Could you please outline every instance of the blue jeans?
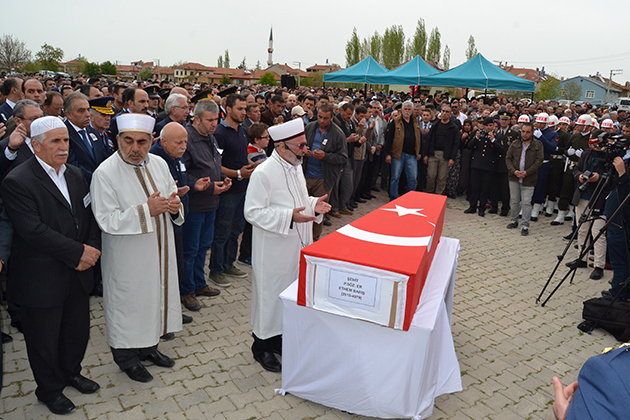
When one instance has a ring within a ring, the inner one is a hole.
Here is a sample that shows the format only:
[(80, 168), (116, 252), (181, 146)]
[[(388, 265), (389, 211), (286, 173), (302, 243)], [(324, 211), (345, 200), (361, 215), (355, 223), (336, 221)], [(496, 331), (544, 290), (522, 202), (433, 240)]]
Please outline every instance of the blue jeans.
[(207, 285), (204, 272), (205, 263), (207, 252), (210, 248), (213, 242), (216, 211), (211, 211), (207, 212), (193, 212), (189, 213), (183, 226), (184, 273), (180, 287), (180, 295), (183, 296), (189, 293), (194, 293), (202, 289)]
[(236, 259), (238, 248), (238, 239), (245, 227), (244, 208), (245, 191), (237, 193), (228, 193), (221, 194), (219, 206), (216, 212), (214, 239), (211, 247), (210, 266), (210, 274), (215, 275), (219, 274), (232, 266)]
[[(610, 293), (614, 296), (621, 291), (625, 283), (630, 276), (630, 272), (626, 250), (626, 246), (624, 238), (624, 231), (613, 224), (608, 227), (607, 240), (608, 250), (610, 261), (613, 271), (613, 277), (611, 283)], [(620, 298), (620, 299), (624, 299), (630, 296), (630, 289), (626, 288)], [(630, 239), (630, 232), (626, 231), (629, 241)]]
[(400, 159), (391, 158), (391, 168), (390, 191), (390, 200), (395, 200), (398, 196), (398, 189), (400, 177), (404, 167), (404, 169), (407, 181), (407, 191), (415, 191), (417, 184), (417, 177), (418, 165), (416, 156), (408, 154), (402, 152)]

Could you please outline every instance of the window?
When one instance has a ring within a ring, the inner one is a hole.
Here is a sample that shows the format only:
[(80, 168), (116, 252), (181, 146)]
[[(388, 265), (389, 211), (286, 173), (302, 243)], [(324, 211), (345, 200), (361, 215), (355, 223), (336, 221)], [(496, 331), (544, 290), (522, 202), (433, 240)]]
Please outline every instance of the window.
[(591, 99), (595, 98), (595, 91), (593, 90), (587, 90), (585, 93), (585, 98), (587, 99)]

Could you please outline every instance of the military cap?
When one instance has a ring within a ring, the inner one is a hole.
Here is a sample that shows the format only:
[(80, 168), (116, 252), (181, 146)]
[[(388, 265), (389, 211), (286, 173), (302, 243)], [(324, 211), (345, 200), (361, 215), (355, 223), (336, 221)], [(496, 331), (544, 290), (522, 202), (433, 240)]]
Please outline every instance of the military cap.
[(508, 119), (508, 121), (511, 117), (512, 116), (510, 112), (506, 111), (501, 111), (498, 115), (500, 119)]
[(207, 100), (211, 100), (212, 98), (212, 91), (211, 89), (207, 89), (198, 93), (194, 96), (191, 99), (192, 103), (197, 103), (201, 101)]
[(159, 99), (160, 97), (159, 93), (158, 95), (159, 87), (158, 85), (152, 85), (144, 88), (144, 91), (148, 94), (149, 98), (155, 99)]
[(101, 97), (88, 100), (91, 109), (93, 109), (98, 112), (105, 115), (114, 115), (115, 113), (112, 108), (113, 101), (115, 97), (107, 96), (105, 97)]
[(161, 99), (166, 100), (170, 94), (171, 89), (162, 89), (158, 91), (158, 95)]
[(238, 89), (237, 86), (232, 86), (234, 87), (230, 87), (219, 92), (218, 94), (221, 98), (226, 97), (237, 92)]

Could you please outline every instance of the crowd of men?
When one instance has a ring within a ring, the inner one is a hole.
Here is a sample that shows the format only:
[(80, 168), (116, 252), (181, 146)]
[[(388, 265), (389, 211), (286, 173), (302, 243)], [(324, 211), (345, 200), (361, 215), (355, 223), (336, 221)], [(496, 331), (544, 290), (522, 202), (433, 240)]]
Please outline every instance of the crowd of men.
[[(436, 95), (303, 87), (291, 89), (262, 86), (221, 86), (191, 83), (110, 81), (100, 77), (56, 78), (9, 76), (0, 80), (0, 190), (3, 206), (0, 216), (0, 264), (7, 267), (7, 299), (11, 325), (24, 332), (29, 359), (38, 387), (35, 395), (54, 413), (70, 413), (75, 405), (61, 393), (67, 384), (86, 394), (98, 391), (99, 385), (79, 373), (89, 334), (89, 294), (104, 297), (108, 341), (116, 364), (133, 380), (147, 382), (153, 378), (141, 362), (147, 360), (161, 367), (174, 367), (175, 361), (157, 350), (160, 339), (168, 340), (193, 318), (181, 312), (181, 306), (194, 313), (203, 307), (201, 299), (217, 296), (235, 280), (248, 276), (239, 266), (253, 265), (252, 325), (254, 358), (267, 370), (278, 372), (282, 368), (274, 353), (281, 353), (281, 321), (274, 295), (296, 277), (298, 250), (321, 237), (322, 225), (349, 215), (383, 188), (392, 200), (411, 190), (457, 197), (465, 194), (470, 207), (464, 213), (511, 215), (507, 229), (521, 228), (521, 235), (527, 235), (532, 222), (543, 223), (543, 215), (555, 226), (572, 221), (582, 253), (568, 265), (575, 269), (588, 266), (588, 246), (630, 191), (623, 136), (630, 137), (630, 124), (624, 111), (550, 101), (536, 103), (520, 98), (451, 98), (449, 94)], [(628, 300), (630, 293), (624, 286), (630, 273), (624, 239), (628, 231), (624, 212), (594, 244), (592, 279), (601, 279), (608, 260), (614, 271), (611, 289), (603, 292), (603, 298)], [(278, 265), (273, 256), (280, 252), (287, 259)], [(204, 273), (209, 250), (209, 283)], [(590, 215), (584, 223), (578, 219), (582, 213)]]

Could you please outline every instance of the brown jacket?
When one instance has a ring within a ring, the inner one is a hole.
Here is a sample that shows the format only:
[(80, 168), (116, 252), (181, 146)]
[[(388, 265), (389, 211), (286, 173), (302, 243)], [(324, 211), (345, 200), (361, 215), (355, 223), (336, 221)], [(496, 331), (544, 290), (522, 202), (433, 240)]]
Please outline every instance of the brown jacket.
[[(525, 167), (526, 176), (523, 180), (522, 186), (536, 186), (537, 180), (537, 170), (541, 167), (544, 158), (543, 151), (543, 147), (542, 143), (534, 138), (533, 137), (526, 151), (525, 158)], [(523, 141), (519, 139), (512, 142), (506, 154), (506, 163), (509, 181), (518, 181), (519, 179), (514, 174), (514, 172), (520, 170), (520, 162), (523, 146)]]
[[(394, 130), (393, 136), (388, 154), (392, 156), (395, 159), (400, 159), (403, 148), (405, 130), (401, 114), (393, 120), (393, 127), (390, 122), (387, 129), (388, 131), (392, 129)], [(421, 152), (421, 130), (417, 118), (412, 116), (410, 120), (413, 124), (416, 142), (415, 147), (416, 156), (419, 156)], [(386, 144), (388, 140), (392, 135), (391, 131), (386, 134)]]

